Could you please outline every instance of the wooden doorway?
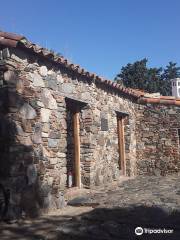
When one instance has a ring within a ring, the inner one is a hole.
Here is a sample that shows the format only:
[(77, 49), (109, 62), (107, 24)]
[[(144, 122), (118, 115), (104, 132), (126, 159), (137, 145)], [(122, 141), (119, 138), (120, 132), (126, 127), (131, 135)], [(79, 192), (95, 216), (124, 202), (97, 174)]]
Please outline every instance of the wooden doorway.
[(119, 166), (120, 172), (122, 175), (126, 175), (126, 170), (125, 153), (125, 148), (124, 131), (124, 118), (122, 116), (118, 116), (117, 119), (117, 128), (118, 138), (119, 154)]
[(67, 184), (68, 188), (75, 187), (81, 188), (81, 162), (80, 143), (80, 120), (81, 112), (82, 108), (88, 104), (74, 99), (68, 98), (66, 98), (67, 116)]
[(80, 133), (79, 135), (80, 130), (79, 117), (79, 112), (75, 111), (73, 114), (73, 130), (74, 146), (74, 179), (75, 177), (74, 182), (75, 186), (79, 187), (80, 189), (81, 185), (81, 181), (80, 164)]

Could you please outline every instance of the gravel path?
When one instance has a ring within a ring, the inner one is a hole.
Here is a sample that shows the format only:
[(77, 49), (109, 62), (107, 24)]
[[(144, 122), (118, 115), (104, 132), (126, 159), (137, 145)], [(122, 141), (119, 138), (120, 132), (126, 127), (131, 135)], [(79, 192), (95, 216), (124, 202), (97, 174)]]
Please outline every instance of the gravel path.
[[(141, 176), (139, 177), (110, 185), (103, 188), (99, 188), (93, 191), (89, 191), (84, 199), (81, 203), (98, 203), (98, 207), (77, 207), (67, 206), (64, 210), (53, 212), (49, 215), (43, 216), (35, 220), (20, 221), (11, 225), (1, 224), (0, 235), (0, 240), (20, 240), (24, 239), (29, 240), (66, 240), (73, 239), (94, 240), (98, 239), (105, 240), (115, 239), (119, 240), (144, 239), (165, 239), (172, 240), (170, 239), (180, 240), (180, 176), (160, 177), (153, 177)], [(150, 229), (172, 230), (175, 232), (166, 234), (160, 233), (154, 234), (154, 233), (138, 236), (133, 232), (137, 226)]]

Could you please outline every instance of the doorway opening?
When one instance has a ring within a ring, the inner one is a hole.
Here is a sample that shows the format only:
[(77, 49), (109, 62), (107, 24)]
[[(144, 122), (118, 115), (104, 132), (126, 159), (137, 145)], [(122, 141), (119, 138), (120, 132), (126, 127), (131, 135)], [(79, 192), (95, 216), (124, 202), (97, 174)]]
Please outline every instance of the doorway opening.
[(124, 122), (125, 118), (129, 115), (127, 113), (117, 112), (116, 111), (117, 115), (117, 127), (118, 143), (119, 160), (119, 166), (120, 174), (122, 175), (126, 175), (126, 166), (125, 149), (125, 145)]
[(80, 114), (82, 109), (86, 104), (86, 103), (73, 99), (69, 98), (66, 98), (67, 114), (67, 187), (71, 188), (72, 187), (76, 187), (81, 188), (81, 168), (80, 149)]

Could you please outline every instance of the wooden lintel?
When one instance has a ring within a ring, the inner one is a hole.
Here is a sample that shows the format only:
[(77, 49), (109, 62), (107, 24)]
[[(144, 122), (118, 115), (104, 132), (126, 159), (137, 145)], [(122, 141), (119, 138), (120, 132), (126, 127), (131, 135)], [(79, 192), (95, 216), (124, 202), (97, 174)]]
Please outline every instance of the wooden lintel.
[(117, 117), (121, 118), (125, 118), (126, 117), (130, 115), (126, 112), (120, 111), (115, 111), (117, 116)]
[(81, 111), (79, 110), (84, 107), (89, 103), (79, 100), (73, 98), (65, 97), (65, 101), (66, 101), (67, 108), (69, 108), (74, 112), (76, 112)]

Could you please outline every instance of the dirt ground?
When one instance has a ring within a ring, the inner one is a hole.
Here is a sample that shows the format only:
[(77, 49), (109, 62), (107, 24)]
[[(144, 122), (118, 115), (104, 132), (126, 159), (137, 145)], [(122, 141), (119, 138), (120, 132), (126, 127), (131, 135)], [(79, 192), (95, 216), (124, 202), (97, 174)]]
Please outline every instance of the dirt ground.
[[(1, 223), (0, 230), (0, 240), (64, 240), (73, 239), (94, 240), (98, 239), (105, 240), (115, 239), (119, 240), (144, 239), (157, 239), (180, 240), (180, 176), (175, 175), (170, 177), (138, 177), (134, 179), (125, 179), (102, 188), (98, 188), (91, 190), (83, 190), (78, 193), (79, 196), (85, 196), (84, 205), (91, 203), (93, 207), (89, 206), (68, 206), (61, 210), (57, 210), (33, 220), (20, 220), (19, 222), (11, 224)], [(144, 232), (141, 236), (135, 234), (135, 227), (142, 227)], [(144, 233), (148, 229), (152, 229), (161, 231), (161, 233)], [(71, 200), (74, 195), (70, 193), (69, 197)], [(165, 229), (167, 233), (162, 233)]]

